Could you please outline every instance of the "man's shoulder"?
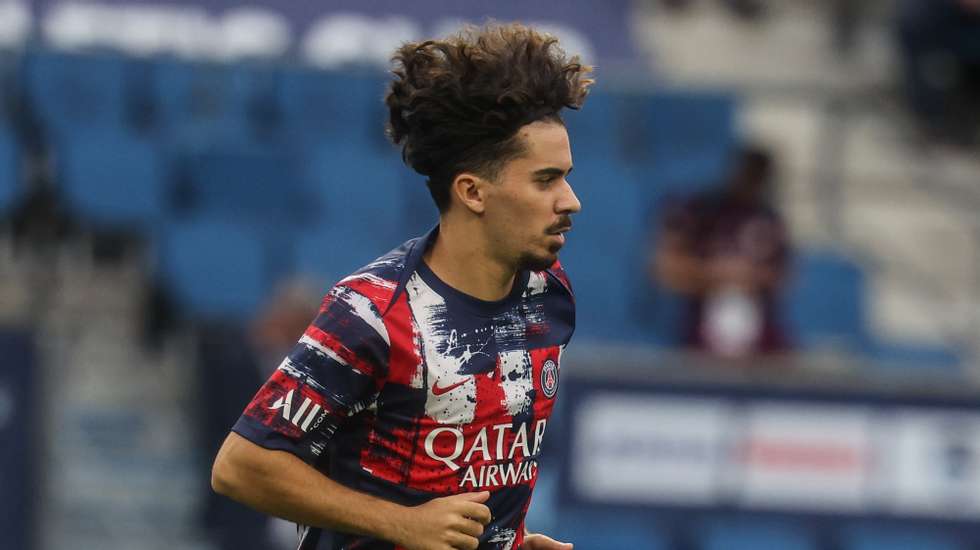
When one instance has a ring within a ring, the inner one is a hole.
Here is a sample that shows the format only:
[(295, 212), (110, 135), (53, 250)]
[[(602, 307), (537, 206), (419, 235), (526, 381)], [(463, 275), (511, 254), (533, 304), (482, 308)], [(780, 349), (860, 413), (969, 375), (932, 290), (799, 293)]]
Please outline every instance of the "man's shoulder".
[(345, 290), (351, 290), (368, 298), (381, 315), (387, 311), (391, 302), (396, 298), (400, 287), (403, 283), (403, 275), (412, 269), (410, 265), (410, 257), (413, 250), (423, 238), (416, 238), (405, 242), (394, 249), (372, 261), (336, 283), (332, 292), (336, 292), (341, 289)]

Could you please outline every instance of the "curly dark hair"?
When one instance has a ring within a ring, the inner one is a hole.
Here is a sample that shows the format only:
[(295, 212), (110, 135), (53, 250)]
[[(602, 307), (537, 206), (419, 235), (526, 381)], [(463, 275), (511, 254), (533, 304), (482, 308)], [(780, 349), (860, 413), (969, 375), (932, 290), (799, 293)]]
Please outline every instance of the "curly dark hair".
[(523, 153), (525, 145), (516, 133), (522, 126), (540, 120), (551, 120), (561, 123), (560, 112), (563, 108), (580, 109), (592, 83), (590, 66), (582, 64), (577, 56), (568, 58), (555, 37), (540, 33), (523, 25), (490, 23), (482, 27), (468, 27), (449, 39), (404, 44), (393, 56), (395, 77), (386, 93), (385, 102), (389, 112), (386, 132), (393, 143), (402, 146), (402, 156), (405, 163), (427, 178), (427, 186), (441, 213), (448, 209), (450, 184), (459, 173), (472, 172), (491, 180), (497, 178), (502, 165)]

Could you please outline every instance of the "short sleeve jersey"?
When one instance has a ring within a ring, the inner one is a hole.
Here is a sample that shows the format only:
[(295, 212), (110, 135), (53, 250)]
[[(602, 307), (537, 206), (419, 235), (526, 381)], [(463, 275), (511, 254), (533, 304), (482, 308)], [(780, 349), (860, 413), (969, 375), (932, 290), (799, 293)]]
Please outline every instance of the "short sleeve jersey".
[[(522, 545), (525, 517), (535, 483), (542, 441), (558, 390), (561, 356), (574, 330), (574, 301), (569, 283), (559, 263), (541, 272), (519, 272), (509, 296), (491, 303), (463, 294), (439, 280), (421, 259), (437, 234), (438, 227), (424, 237), (412, 240), (337, 283), (324, 299), (318, 315), (283, 362), (256, 395), (232, 430), (264, 448), (288, 451), (346, 487), (405, 505), (418, 505), (433, 498), (466, 492), (489, 491), (492, 519), (480, 540), (480, 550), (515, 550)], [(395, 550), (396, 546), (388, 542), (312, 528), (300, 528), (300, 550)]]

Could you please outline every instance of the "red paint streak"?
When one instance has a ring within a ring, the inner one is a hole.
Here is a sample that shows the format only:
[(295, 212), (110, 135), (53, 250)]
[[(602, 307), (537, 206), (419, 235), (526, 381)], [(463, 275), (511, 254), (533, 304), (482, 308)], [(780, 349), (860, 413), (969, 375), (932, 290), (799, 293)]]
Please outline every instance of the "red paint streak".
[(395, 281), (384, 281), (392, 285), (389, 287), (365, 277), (356, 277), (343, 282), (342, 286), (346, 287), (370, 299), (379, 312), (384, 312), (387, 308), (390, 301), (394, 293), (394, 287), (398, 283)]
[(402, 293), (392, 308), (389, 314), (384, 317), (390, 340), (389, 371), (387, 382), (409, 387), (421, 363), (420, 353), (416, 345), (416, 332), (406, 294)]
[(332, 351), (354, 369), (368, 376), (375, 376), (375, 366), (370, 362), (357, 355), (333, 335), (320, 329), (314, 325), (310, 325), (305, 332), (305, 335), (311, 338)]

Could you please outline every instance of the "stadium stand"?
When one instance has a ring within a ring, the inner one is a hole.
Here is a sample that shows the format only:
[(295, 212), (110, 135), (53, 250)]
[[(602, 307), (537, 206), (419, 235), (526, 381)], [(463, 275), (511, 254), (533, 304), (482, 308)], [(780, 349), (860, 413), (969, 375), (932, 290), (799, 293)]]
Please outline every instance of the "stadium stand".
[(126, 124), (129, 101), (127, 79), (127, 58), (117, 55), (70, 54), (49, 50), (33, 50), (24, 57), (23, 80), (29, 104), (46, 131), (53, 136), (81, 127), (119, 127)]
[(160, 276), (164, 287), (171, 291), (185, 313), (193, 319), (222, 320), (250, 318), (270, 289), (267, 243), (247, 226), (221, 220), (198, 220), (194, 221), (179, 221), (167, 225), (159, 252)]
[(20, 179), (19, 145), (11, 131), (6, 125), (0, 123), (0, 214), (7, 212), (13, 205), (23, 189)]
[(294, 227), (309, 223), (317, 216), (317, 204), (304, 186), (299, 161), (290, 153), (265, 149), (213, 148), (209, 151), (189, 155), (178, 161), (183, 175), (179, 202), (188, 215), (202, 219), (213, 218), (238, 221), (256, 226), (279, 227), (283, 224)]
[(141, 72), (142, 80), (138, 86), (142, 93), (150, 95), (143, 102), (150, 110), (150, 126), (156, 135), (179, 151), (192, 152), (204, 151), (215, 145), (226, 145), (246, 146), (253, 143), (255, 135), (243, 110), (244, 99), (234, 100), (233, 88), (242, 93), (242, 88), (231, 85), (230, 68), (219, 64), (170, 58), (153, 59)]
[(384, 79), (373, 71), (368, 73), (312, 70), (308, 68), (290, 68), (283, 73), (278, 90), (278, 108), (281, 114), (281, 125), (283, 134), (289, 141), (299, 144), (312, 144), (328, 139), (334, 142), (351, 143), (366, 146), (384, 145), (383, 126), (384, 107), (381, 101), (384, 91)]
[(393, 152), (382, 154), (373, 148), (353, 145), (341, 146), (331, 142), (322, 142), (310, 148), (306, 176), (308, 184), (317, 196), (321, 210), (316, 222), (297, 234), (294, 244), (294, 262), (299, 271), (329, 285), (412, 237), (417, 236), (429, 228), (419, 223), (414, 224), (415, 231), (407, 231), (404, 191), (405, 177), (397, 157)]

